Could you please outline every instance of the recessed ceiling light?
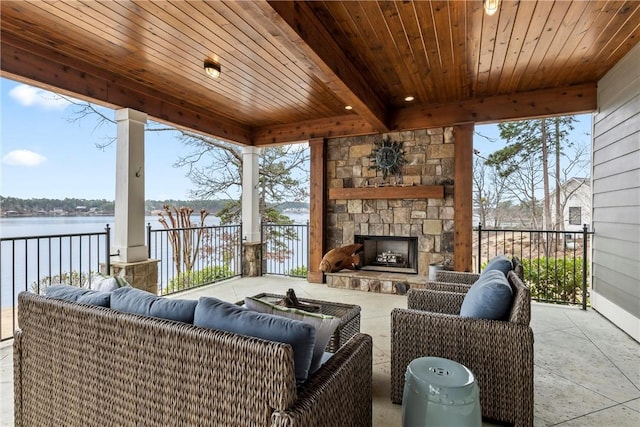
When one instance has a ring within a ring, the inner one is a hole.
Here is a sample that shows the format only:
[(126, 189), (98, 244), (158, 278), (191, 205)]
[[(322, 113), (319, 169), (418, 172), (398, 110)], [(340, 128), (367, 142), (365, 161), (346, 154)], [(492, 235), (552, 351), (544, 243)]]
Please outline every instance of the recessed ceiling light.
[(351, 110), (354, 108), (350, 105), (346, 105), (344, 108), (346, 109), (344, 110)]
[(213, 78), (219, 78), (221, 73), (221, 68), (220, 64), (208, 60), (204, 62), (204, 69), (207, 75), (208, 75)]
[(499, 4), (500, 0), (484, 0), (484, 7), (485, 11), (488, 16), (493, 16), (499, 9)]
[(415, 98), (412, 96), (408, 96), (404, 98), (405, 103), (406, 102), (410, 102), (414, 100)]

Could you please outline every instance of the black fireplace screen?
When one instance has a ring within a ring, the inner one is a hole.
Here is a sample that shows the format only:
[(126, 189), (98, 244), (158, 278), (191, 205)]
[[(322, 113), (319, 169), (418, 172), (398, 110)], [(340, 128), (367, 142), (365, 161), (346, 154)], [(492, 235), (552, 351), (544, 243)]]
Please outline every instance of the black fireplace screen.
[(383, 236), (373, 236), (355, 235), (355, 242), (363, 245), (360, 254), (360, 263), (359, 268), (363, 270), (367, 270), (410, 273), (417, 274), (418, 270), (417, 261), (417, 237)]

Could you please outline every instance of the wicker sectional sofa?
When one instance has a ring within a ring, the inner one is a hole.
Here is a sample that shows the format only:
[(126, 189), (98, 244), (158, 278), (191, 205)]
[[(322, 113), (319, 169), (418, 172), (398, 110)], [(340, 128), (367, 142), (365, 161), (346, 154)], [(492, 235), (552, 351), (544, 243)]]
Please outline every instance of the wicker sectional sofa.
[(296, 386), (293, 351), (290, 345), (158, 318), (122, 312), (107, 308), (53, 299), (25, 292), (19, 295), (19, 329), (15, 334), (14, 351), (15, 426), (24, 426), (304, 426), (370, 426), (372, 421), (371, 391), (372, 371), (372, 341), (370, 336), (358, 332), (301, 385)]

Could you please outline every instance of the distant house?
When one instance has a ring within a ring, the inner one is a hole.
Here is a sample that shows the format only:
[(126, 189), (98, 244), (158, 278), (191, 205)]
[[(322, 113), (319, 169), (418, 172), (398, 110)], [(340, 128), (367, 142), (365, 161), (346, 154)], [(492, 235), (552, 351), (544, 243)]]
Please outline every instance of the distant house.
[(555, 204), (556, 197), (554, 192), (550, 195), (551, 218), (552, 224), (545, 224), (545, 229), (555, 228), (561, 230), (575, 232), (582, 231), (584, 223), (590, 227), (591, 222), (592, 200), (591, 182), (590, 178), (571, 178), (562, 184), (560, 188), (560, 203), (563, 208), (563, 224), (553, 227), (554, 224), (557, 224)]

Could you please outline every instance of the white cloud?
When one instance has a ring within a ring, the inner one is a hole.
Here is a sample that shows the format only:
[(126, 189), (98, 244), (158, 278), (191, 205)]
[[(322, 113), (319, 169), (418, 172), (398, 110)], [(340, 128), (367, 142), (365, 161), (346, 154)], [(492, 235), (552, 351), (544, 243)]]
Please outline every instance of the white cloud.
[(2, 159), (2, 163), (13, 166), (26, 166), (30, 167), (37, 166), (41, 164), (47, 160), (46, 157), (34, 152), (27, 150), (13, 150), (5, 155)]
[(55, 109), (62, 110), (66, 108), (70, 103), (55, 93), (34, 87), (22, 84), (11, 89), (9, 93), (12, 98), (22, 105), (27, 107), (34, 106), (51, 110)]

